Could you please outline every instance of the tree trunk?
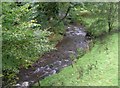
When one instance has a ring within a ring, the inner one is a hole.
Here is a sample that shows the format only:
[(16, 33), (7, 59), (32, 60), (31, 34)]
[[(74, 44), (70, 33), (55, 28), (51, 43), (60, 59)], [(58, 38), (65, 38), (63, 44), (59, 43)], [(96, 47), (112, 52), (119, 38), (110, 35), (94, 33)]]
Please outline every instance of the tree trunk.
[(108, 19), (108, 29), (109, 27), (108, 32), (111, 32), (112, 28), (111, 18), (112, 12), (112, 3), (110, 3), (109, 6)]

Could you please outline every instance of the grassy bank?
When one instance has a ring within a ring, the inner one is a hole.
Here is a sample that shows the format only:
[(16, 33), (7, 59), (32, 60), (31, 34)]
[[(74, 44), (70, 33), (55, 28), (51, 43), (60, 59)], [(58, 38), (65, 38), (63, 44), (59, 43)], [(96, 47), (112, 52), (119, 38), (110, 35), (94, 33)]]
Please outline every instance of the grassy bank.
[[(49, 77), (47, 77), (41, 81), (40, 82), (41, 86), (117, 86), (118, 84), (118, 35), (116, 32), (115, 34), (109, 35), (103, 40), (101, 40), (97, 41), (91, 51), (88, 51), (83, 57), (79, 58), (77, 62), (75, 64), (74, 62), (74, 67), (70, 66), (63, 69), (60, 73), (53, 75)], [(35, 86), (39, 85), (36, 82)]]

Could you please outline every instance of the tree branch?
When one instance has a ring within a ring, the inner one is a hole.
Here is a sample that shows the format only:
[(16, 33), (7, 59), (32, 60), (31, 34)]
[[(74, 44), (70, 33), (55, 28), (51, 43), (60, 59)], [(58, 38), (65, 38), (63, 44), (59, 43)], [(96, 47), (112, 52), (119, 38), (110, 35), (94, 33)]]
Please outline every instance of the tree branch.
[(80, 4), (75, 4), (72, 6), (70, 6), (74, 3), (70, 2), (70, 3), (69, 7), (68, 7), (64, 17), (62, 18), (55, 24), (51, 27), (47, 28), (47, 30), (52, 29), (50, 28), (54, 27), (64, 20), (67, 16), (69, 12), (71, 9), (72, 8)]

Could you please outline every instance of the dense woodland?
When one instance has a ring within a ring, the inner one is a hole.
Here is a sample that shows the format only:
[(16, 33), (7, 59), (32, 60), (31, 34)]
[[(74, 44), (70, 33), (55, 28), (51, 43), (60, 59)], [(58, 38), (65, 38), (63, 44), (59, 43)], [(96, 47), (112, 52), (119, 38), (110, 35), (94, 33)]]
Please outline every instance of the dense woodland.
[[(2, 14), (0, 17), (2, 20), (2, 68), (3, 74), (1, 74), (3, 87), (8, 88), (12, 86), (16, 85), (19, 78), (18, 76), (20, 69), (25, 68), (27, 69), (31, 67), (33, 63), (35, 63), (40, 57), (48, 52), (51, 52), (52, 50), (56, 50), (56, 44), (60, 42), (63, 38), (65, 36), (66, 28), (67, 25), (72, 24), (81, 26), (85, 27), (86, 36), (93, 40), (94, 44), (98, 44), (94, 41), (101, 41), (105, 39), (99, 40), (102, 36), (110, 35), (118, 30), (118, 3), (110, 2), (105, 3), (97, 2), (93, 3), (83, 2), (85, 3), (79, 2), (80, 3), (72, 2), (39, 2), (35, 3), (21, 2), (3, 2), (2, 5)], [(95, 49), (93, 45), (89, 47), (93, 47), (93, 49)], [(85, 52), (83, 53), (87, 53), (89, 52)], [(88, 62), (90, 61), (85, 61)], [(68, 68), (71, 69), (73, 68)]]

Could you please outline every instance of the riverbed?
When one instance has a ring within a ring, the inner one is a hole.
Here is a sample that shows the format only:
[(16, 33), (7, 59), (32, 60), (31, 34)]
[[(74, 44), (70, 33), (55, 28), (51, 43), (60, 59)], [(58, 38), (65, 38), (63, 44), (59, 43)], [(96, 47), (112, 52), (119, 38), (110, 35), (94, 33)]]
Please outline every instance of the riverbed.
[(48, 76), (50, 76), (59, 72), (64, 68), (68, 66), (72, 65), (72, 61), (71, 56), (74, 56), (74, 58), (77, 58), (78, 53), (78, 49), (82, 50), (86, 50), (89, 46), (88, 41), (86, 38), (86, 33), (84, 27), (75, 25), (70, 25), (66, 26), (66, 31), (65, 35), (61, 41), (56, 45), (56, 50), (51, 50), (53, 51), (48, 52), (41, 57), (40, 58), (38, 61), (33, 64), (33, 66), (27, 69), (24, 69), (20, 70), (19, 79), (20, 77), (20, 79), (17, 85), (22, 87), (19, 88), (21, 88), (25, 86), (30, 86), (37, 82), (39, 80), (41, 80)]

